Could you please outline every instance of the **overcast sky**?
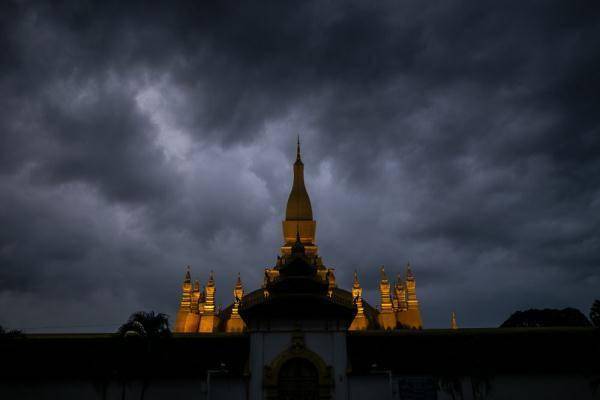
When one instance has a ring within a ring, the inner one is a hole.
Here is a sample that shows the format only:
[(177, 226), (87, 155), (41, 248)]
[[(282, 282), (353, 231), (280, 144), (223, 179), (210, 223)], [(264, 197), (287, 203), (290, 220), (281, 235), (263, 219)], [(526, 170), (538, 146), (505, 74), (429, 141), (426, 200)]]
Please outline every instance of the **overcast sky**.
[(335, 268), (339, 286), (350, 289), (353, 270), (358, 269), (366, 300), (376, 306), (379, 265), (393, 278), (410, 261), (414, 270), (425, 327), (448, 327), (454, 310), (462, 327), (499, 326), (515, 309), (577, 307), (587, 314), (592, 301), (600, 295), (600, 5), (597, 1), (476, 1), (238, 2), (190, 3), (80, 2), (51, 7), (47, 2), (2, 1), (0, 17), (0, 325), (30, 331), (112, 331), (134, 311), (153, 310), (176, 315), (186, 264), (203, 285), (214, 268), (219, 303), (229, 304), (238, 270), (248, 291), (259, 287), (266, 266), (273, 266), (282, 241), (281, 224), (290, 187), (297, 134), (301, 136), (307, 186), (317, 223), (317, 241), (325, 264)]

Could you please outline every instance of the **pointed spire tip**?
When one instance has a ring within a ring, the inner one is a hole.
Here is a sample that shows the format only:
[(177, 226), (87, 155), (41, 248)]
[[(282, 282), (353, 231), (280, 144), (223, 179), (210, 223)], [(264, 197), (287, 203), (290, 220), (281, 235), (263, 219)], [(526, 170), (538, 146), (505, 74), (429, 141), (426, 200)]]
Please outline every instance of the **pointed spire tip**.
[(300, 142), (300, 137), (298, 133), (297, 140), (297, 159), (295, 160), (300, 161), (301, 159)]

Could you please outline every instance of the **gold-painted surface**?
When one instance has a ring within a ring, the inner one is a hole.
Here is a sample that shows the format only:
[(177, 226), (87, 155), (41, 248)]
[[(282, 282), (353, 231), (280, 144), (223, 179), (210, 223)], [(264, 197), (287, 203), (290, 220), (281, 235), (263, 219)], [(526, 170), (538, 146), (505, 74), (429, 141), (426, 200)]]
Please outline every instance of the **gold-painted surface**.
[(391, 330), (396, 329), (397, 325), (397, 320), (396, 315), (392, 312), (380, 312), (378, 316), (378, 322), (381, 328), (382, 329), (387, 330)]
[(300, 145), (298, 141), (296, 162), (294, 164), (293, 185), (288, 200), (286, 210), (286, 221), (309, 221), (313, 219), (312, 209), (310, 199), (307, 192), (304, 181), (304, 166), (301, 160), (300, 151)]
[(362, 289), (359, 282), (358, 277), (357, 271), (355, 269), (352, 291), (352, 297), (357, 309), (356, 315), (349, 327), (349, 331), (361, 330), (365, 330), (369, 328), (369, 322), (365, 314), (362, 296)]
[(282, 222), (282, 226), (284, 241), (285, 245), (290, 246), (295, 243), (297, 232), (299, 232), (302, 244), (306, 246), (314, 245), (316, 242), (316, 221), (311, 220), (307, 221), (302, 221), (286, 220)]
[(381, 313), (391, 313), (393, 309), (392, 304), (390, 292), (390, 285), (386, 275), (383, 265), (380, 269), (380, 273), (381, 275), (379, 287), (380, 291), (380, 309)]
[(200, 319), (200, 322), (198, 332), (204, 333), (209, 332), (217, 332), (218, 330), (219, 325), (220, 321), (219, 317), (215, 315), (202, 315)]
[(186, 272), (183, 284), (182, 285), (182, 297), (180, 302), (180, 306), (177, 314), (174, 328), (174, 332), (184, 332), (187, 317), (190, 310), (192, 290), (190, 268), (188, 265)]
[(421, 317), (420, 310), (416, 309), (410, 309), (405, 311), (397, 313), (397, 316), (399, 327), (414, 329), (422, 329), (423, 326)]
[(244, 291), (241, 279), (239, 272), (236, 283), (233, 291), (234, 301), (232, 305), (230, 317), (225, 322), (225, 332), (242, 332), (246, 330), (246, 326), (244, 322), (239, 314), (239, 308), (244, 295)]
[(407, 308), (410, 310), (419, 310), (419, 303), (416, 294), (416, 281), (413, 274), (411, 269), (410, 264), (407, 264), (406, 271), (406, 288)]
[(246, 330), (246, 326), (244, 322), (240, 317), (235, 318), (234, 319), (233, 314), (230, 319), (227, 320), (225, 324), (225, 328), (226, 332), (242, 332)]
[(184, 332), (189, 333), (194, 333), (198, 332), (198, 330), (200, 319), (200, 315), (197, 313), (189, 313), (187, 316), (185, 324)]
[(214, 279), (214, 274), (211, 269), (209, 279), (205, 288), (205, 294), (206, 298), (205, 299), (203, 311), (205, 315), (214, 315), (215, 311), (215, 297), (216, 287)]
[(369, 327), (369, 322), (367, 318), (363, 315), (359, 316), (357, 315), (353, 320), (348, 330), (352, 331), (363, 330), (367, 330)]
[(454, 311), (451, 314), (451, 329), (458, 329), (458, 323), (457, 325), (456, 315)]

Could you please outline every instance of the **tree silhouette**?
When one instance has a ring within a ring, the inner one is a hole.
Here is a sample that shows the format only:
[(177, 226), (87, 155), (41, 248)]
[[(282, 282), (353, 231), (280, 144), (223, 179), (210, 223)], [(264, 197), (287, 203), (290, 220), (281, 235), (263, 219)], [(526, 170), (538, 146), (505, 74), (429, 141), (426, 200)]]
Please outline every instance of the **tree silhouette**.
[(5, 330), (0, 324), (0, 338), (4, 338), (8, 339), (11, 338), (24, 337), (24, 334), (19, 330)]
[(600, 328), (600, 300), (596, 299), (592, 305), (591, 308), (589, 316), (592, 323), (595, 327)]
[(592, 325), (582, 312), (573, 308), (566, 308), (561, 310), (555, 309), (532, 309), (524, 311), (518, 311), (512, 314), (500, 327), (588, 327)]
[(126, 323), (121, 326), (118, 331), (118, 334), (124, 337), (131, 336), (138, 336), (149, 339), (153, 339), (161, 337), (167, 337), (171, 335), (168, 317), (166, 314), (160, 313), (139, 311), (131, 315)]
[(165, 355), (163, 342), (171, 336), (168, 317), (166, 314), (160, 313), (139, 311), (131, 315), (126, 323), (119, 328), (117, 334), (123, 341), (123, 350), (121, 353), (120, 370), (122, 382), (122, 390), (121, 399), (125, 400), (127, 378), (133, 376), (140, 376), (142, 380), (142, 386), (140, 394), (140, 400), (143, 400), (149, 381), (153, 366), (164, 361)]

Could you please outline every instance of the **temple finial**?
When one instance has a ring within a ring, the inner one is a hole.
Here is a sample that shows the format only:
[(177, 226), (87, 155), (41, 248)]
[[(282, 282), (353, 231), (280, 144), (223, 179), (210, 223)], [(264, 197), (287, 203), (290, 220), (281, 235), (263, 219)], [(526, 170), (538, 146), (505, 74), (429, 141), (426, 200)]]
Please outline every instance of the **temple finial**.
[(364, 308), (362, 298), (362, 289), (359, 282), (358, 278), (358, 274), (357, 270), (354, 270), (354, 280), (352, 290), (353, 303), (355, 304), (356, 308), (356, 316), (352, 324), (353, 329), (360, 330), (367, 329), (368, 325), (365, 316), (364, 312)]
[(407, 262), (406, 269), (406, 277), (411, 279), (415, 277), (414, 276), (410, 265), (410, 262)]
[(238, 275), (235, 287), (233, 292), (235, 301), (237, 304), (242, 299), (244, 292), (240, 274), (238, 271)]
[(386, 275), (384, 266), (382, 265), (380, 268), (381, 281), (387, 281), (387, 277)]
[(305, 250), (303, 243), (302, 245), (299, 229), (299, 224), (297, 224), (296, 241), (292, 247), (292, 254), (304, 254)]
[(396, 285), (398, 287), (403, 287), (404, 285), (403, 280), (400, 273), (397, 274)]
[(456, 315), (454, 311), (451, 314), (451, 329), (458, 329), (458, 323), (457, 325)]
[[(382, 264), (380, 271), (381, 276), (379, 285), (380, 293), (381, 298), (380, 299), (381, 303), (380, 304), (382, 313), (388, 313), (392, 312), (393, 305), (391, 299), (390, 289), (390, 285), (387, 277), (385, 271), (384, 267)], [(387, 325), (384, 329), (388, 329)]]
[[(355, 302), (362, 296), (362, 289), (359, 282), (357, 270), (355, 270), (354, 273), (354, 278), (352, 290), (352, 295)], [(361, 306), (362, 308), (362, 303)]]
[(297, 136), (297, 156), (296, 161), (301, 161), (300, 145), (300, 141), (299, 134)]

